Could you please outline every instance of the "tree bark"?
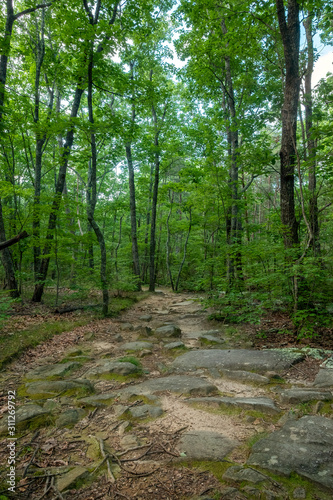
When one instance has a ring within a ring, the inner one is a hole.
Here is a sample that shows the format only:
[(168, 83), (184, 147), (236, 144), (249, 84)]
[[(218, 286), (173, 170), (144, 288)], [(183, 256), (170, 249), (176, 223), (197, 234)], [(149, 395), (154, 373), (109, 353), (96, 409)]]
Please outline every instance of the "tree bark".
[(67, 132), (64, 146), (60, 158), (60, 163), (55, 192), (50, 213), (45, 244), (39, 270), (40, 281), (36, 283), (32, 299), (33, 302), (40, 302), (43, 294), (46, 279), (50, 260), (50, 254), (52, 247), (57, 218), (58, 211), (60, 207), (65, 182), (68, 163), (74, 139), (74, 125), (73, 121), (77, 116), (83, 92), (81, 81), (76, 89), (72, 106), (70, 121), (70, 126)]
[(312, 76), (314, 65), (314, 55), (312, 33), (312, 17), (310, 13), (303, 22), (306, 34), (307, 46), (307, 66), (305, 76), (305, 97), (304, 101), (305, 113), (305, 127), (307, 142), (307, 161), (309, 162), (308, 173), (309, 182), (308, 184), (310, 195), (309, 205), (310, 219), (310, 223), (312, 235), (312, 247), (315, 256), (320, 254), (319, 232), (318, 213), (316, 186), (316, 159), (315, 142), (312, 136), (312, 128), (313, 124), (312, 119), (312, 110), (313, 106), (312, 91)]
[[(134, 273), (137, 279), (137, 290), (141, 290), (140, 268), (139, 259), (139, 255), (137, 237), (137, 227), (136, 204), (135, 192), (134, 173), (133, 162), (132, 157), (131, 144), (129, 141), (125, 146), (129, 177), (130, 204), (131, 231), (132, 249), (132, 254)], [(134, 113), (133, 111), (132, 116), (133, 120)]]
[(285, 70), (284, 97), (282, 111), (282, 133), (280, 155), (280, 177), (281, 185), (280, 189), (281, 219), (283, 226), (284, 243), (286, 250), (299, 245), (298, 232), (298, 225), (295, 214), (294, 187), (294, 173), (297, 156), (296, 147), (297, 112), (299, 97), (300, 82), (299, 73), (299, 57), (300, 37), (299, 14), (299, 4), (297, 0), (288, 0), (288, 19), (286, 20), (285, 8), (283, 0), (276, 0), (278, 22), (284, 50)]

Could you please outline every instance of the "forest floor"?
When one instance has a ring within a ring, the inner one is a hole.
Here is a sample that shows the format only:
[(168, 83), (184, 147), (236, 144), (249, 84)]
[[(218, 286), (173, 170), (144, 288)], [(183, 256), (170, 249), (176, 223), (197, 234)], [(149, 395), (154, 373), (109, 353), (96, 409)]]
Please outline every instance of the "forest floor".
[[(203, 309), (198, 294), (184, 293), (175, 294), (165, 288), (156, 293), (150, 294), (117, 317), (87, 321), (87, 312), (77, 311), (61, 314), (61, 321), (77, 321), (77, 327), (56, 335), (35, 347), (27, 349), (0, 372), (1, 392), (0, 429), (2, 433), (0, 463), (6, 466), (1, 470), (0, 498), (95, 500), (99, 498), (120, 500), (199, 499), (294, 498), (329, 499), (333, 490), (333, 480), (320, 480), (318, 471), (302, 474), (302, 465), (290, 470), (289, 476), (251, 461), (252, 447), (257, 441), (277, 432), (292, 419), (310, 415), (325, 419), (324, 424), (332, 424), (333, 394), (313, 386), (322, 366), (333, 354), (333, 334), (329, 329), (310, 339), (296, 340), (291, 334), (288, 319), (282, 314), (263, 319), (259, 328), (249, 325), (227, 325), (208, 319), (208, 311)], [(264, 353), (271, 348), (301, 353), (297, 362), (286, 363), (279, 371), (269, 366), (264, 370), (251, 367), (224, 369), (213, 363), (208, 368), (200, 364), (194, 369), (177, 370), (175, 363), (181, 357), (199, 351), (208, 356), (217, 349), (232, 353), (237, 351), (249, 356), (259, 350)], [(16, 493), (12, 495), (5, 483), (8, 470), (8, 437), (5, 432), (8, 404), (8, 391), (15, 391), (17, 419), (16, 464)], [(46, 307), (45, 311), (27, 319), (35, 324), (59, 321), (59, 316)], [(7, 323), (4, 336), (24, 328), (25, 316), (16, 315)], [(242, 471), (261, 474), (261, 480), (237, 476), (237, 467)], [(320, 391), (308, 398), (296, 394), (299, 389)], [(166, 383), (165, 387), (155, 389), (146, 384), (158, 381)], [(293, 397), (283, 395), (283, 390), (297, 390)], [(220, 436), (221, 444), (209, 445), (211, 437), (218, 444)], [(198, 397), (197, 401), (189, 400), (188, 395)], [(160, 327), (166, 327), (165, 333), (158, 333)], [(210, 395), (222, 396), (221, 402)], [(196, 436), (200, 437), (202, 443), (195, 442)], [(183, 390), (176, 386), (184, 383)]]

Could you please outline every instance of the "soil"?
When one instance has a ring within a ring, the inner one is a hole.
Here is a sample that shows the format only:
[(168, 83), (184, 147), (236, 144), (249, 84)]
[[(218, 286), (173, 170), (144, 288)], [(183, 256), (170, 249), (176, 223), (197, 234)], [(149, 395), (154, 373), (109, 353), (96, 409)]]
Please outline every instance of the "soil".
[[(175, 447), (181, 433), (187, 430), (205, 430), (220, 431), (226, 436), (245, 444), (251, 436), (275, 430), (275, 425), (271, 419), (254, 418), (247, 421), (241, 415), (213, 413), (185, 404), (181, 398), (167, 393), (159, 401), (166, 415), (156, 420), (133, 424), (130, 433), (134, 435), (137, 449), (125, 452), (126, 461), (118, 461), (122, 472), (114, 483), (105, 475), (101, 475), (90, 485), (58, 495), (51, 478), (34, 479), (29, 471), (69, 465), (88, 465), (94, 461), (89, 452), (87, 439), (102, 438), (110, 453), (115, 457), (124, 456), (122, 423), (116, 414), (99, 407), (93, 410), (71, 430), (42, 428), (33, 434), (28, 432), (20, 438), (17, 454), (20, 470), (26, 471), (26, 476), (19, 483), (15, 498), (47, 499), (56, 498), (71, 498), (75, 500), (109, 499), (154, 500), (161, 499), (176, 500), (217, 492), (223, 492), (224, 487), (210, 471), (174, 463), (177, 453)], [(186, 293), (173, 294), (164, 289), (159, 293), (152, 294), (115, 319), (101, 319), (56, 336), (23, 354), (0, 374), (4, 389), (0, 397), (3, 403), (8, 389), (17, 389), (23, 376), (35, 366), (59, 362), (64, 359), (69, 350), (76, 347), (90, 353), (91, 361), (104, 357), (120, 356), (122, 343), (138, 340), (138, 332), (134, 330), (123, 330), (124, 323), (130, 323), (135, 326), (143, 323), (139, 317), (150, 313), (154, 319), (146, 325), (156, 328), (166, 322), (176, 322), (183, 332), (183, 340), (188, 347), (199, 347), (200, 342), (192, 333), (218, 329), (225, 332), (226, 346), (231, 347), (251, 347), (256, 349), (306, 346), (333, 350), (333, 334), (329, 329), (310, 339), (299, 340), (286, 332), (290, 326), (286, 317), (282, 315), (264, 319), (259, 329), (248, 325), (237, 325), (232, 332), (216, 321), (209, 321), (207, 311), (203, 310), (197, 295)], [(156, 344), (154, 349), (147, 351), (141, 360), (150, 378), (161, 376), (166, 365), (174, 355), (162, 349), (162, 344)], [(309, 357), (283, 374), (287, 382), (310, 384), (318, 372), (320, 361)], [(204, 375), (215, 384), (222, 393), (233, 396), (260, 396), (265, 394), (264, 388), (239, 382), (221, 379), (216, 380)], [(129, 382), (110, 380), (100, 380), (95, 387), (100, 392), (117, 391)], [(235, 463), (245, 463), (247, 450), (238, 449), (229, 458)], [(46, 321), (57, 316), (44, 308), (43, 313), (33, 317), (32, 321)], [(0, 460), (3, 464), (6, 459), (5, 440), (1, 440)], [(89, 366), (89, 360), (75, 376), (83, 377)], [(80, 312), (63, 313), (62, 318), (72, 318)], [(142, 400), (138, 397), (132, 404), (142, 404)], [(18, 317), (13, 316), (11, 321), (16, 321)]]

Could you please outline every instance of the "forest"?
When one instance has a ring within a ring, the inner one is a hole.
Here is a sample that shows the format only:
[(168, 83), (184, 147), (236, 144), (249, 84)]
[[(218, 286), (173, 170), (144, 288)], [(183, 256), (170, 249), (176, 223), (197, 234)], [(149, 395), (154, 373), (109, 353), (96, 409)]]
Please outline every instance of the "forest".
[(104, 315), (109, 315), (109, 296), (163, 285), (178, 291), (201, 292), (216, 311), (214, 318), (229, 322), (255, 322), (271, 311), (282, 311), (290, 316), (297, 338), (310, 337), (331, 324), (333, 233), (332, 207), (333, 171), (332, 149), (333, 77), (330, 72), (315, 87), (312, 83), (313, 69), (322, 49), (333, 43), (333, 14), (331, 2), (322, 0), (231, 0), (177, 0), (111, 0), (51, 0), (42, 4), (34, 0), (5, 0), (0, 11), (0, 231), (1, 277), (0, 314), (4, 314), (14, 301), (22, 300), (40, 303), (48, 291), (53, 291), (53, 305), (57, 306), (62, 288), (77, 294), (99, 289), (99, 302)]

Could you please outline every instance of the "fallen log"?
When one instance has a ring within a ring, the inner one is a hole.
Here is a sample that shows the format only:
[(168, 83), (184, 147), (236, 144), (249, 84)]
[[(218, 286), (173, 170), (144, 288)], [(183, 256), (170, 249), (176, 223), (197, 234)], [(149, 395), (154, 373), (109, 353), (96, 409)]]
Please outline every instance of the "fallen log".
[(96, 305), (75, 306), (69, 306), (61, 308), (58, 308), (54, 310), (54, 313), (58, 314), (62, 314), (72, 312), (78, 310), (85, 310), (87, 309), (100, 307), (103, 305), (99, 304), (94, 304)]

